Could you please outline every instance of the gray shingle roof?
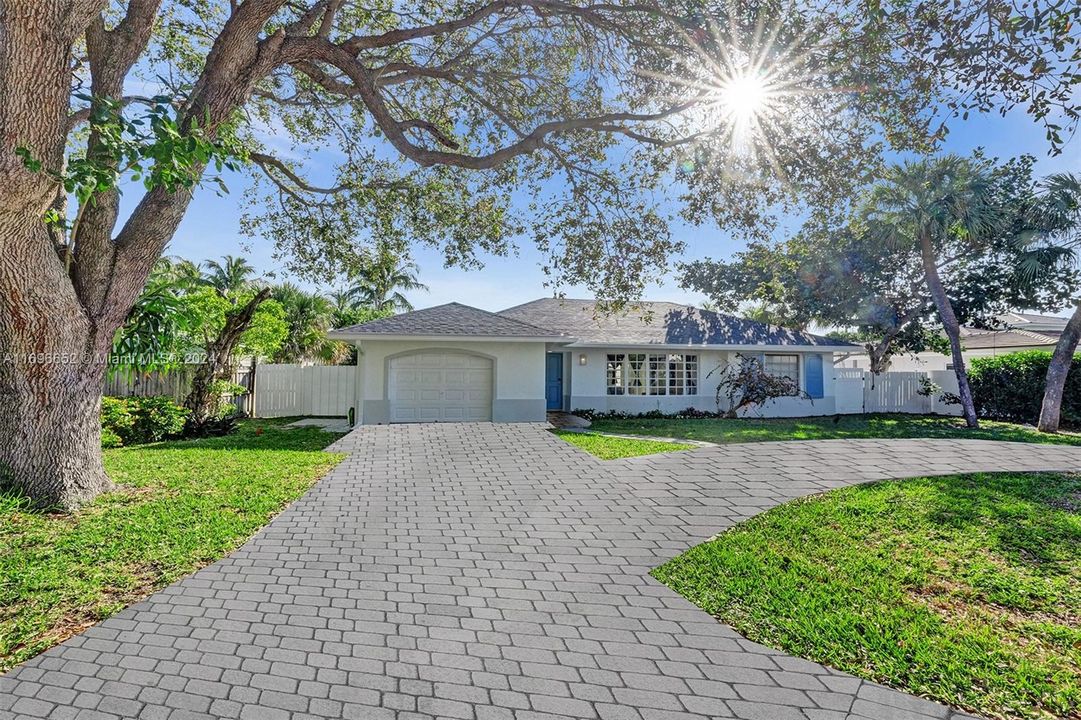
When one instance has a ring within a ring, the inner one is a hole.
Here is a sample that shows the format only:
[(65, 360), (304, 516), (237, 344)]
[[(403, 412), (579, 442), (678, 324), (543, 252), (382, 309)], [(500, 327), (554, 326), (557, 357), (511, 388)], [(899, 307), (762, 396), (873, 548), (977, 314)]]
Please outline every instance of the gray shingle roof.
[(509, 337), (557, 337), (560, 333), (519, 320), (457, 303), (446, 304), (405, 313), (335, 330), (333, 336), (386, 335)]
[(1035, 332), (1020, 329), (998, 330), (986, 330), (962, 329), (962, 344), (965, 350), (1038, 346), (1046, 346), (1050, 349), (1057, 344), (1059, 333)]
[(788, 329), (688, 306), (665, 302), (643, 302), (623, 313), (608, 315), (596, 313), (594, 301), (551, 298), (530, 302), (501, 311), (501, 316), (555, 330), (585, 343), (647, 345), (762, 345), (785, 346), (845, 346), (849, 343), (800, 331)]

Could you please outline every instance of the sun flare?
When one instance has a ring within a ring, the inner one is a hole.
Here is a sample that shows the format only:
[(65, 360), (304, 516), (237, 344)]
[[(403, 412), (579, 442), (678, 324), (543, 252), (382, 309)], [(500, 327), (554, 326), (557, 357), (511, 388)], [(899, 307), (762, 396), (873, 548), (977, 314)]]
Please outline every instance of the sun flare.
[(762, 78), (748, 73), (731, 78), (720, 87), (718, 101), (723, 109), (734, 121), (751, 122), (765, 111), (770, 99), (768, 88)]
[(720, 84), (712, 101), (719, 116), (720, 124), (728, 127), (731, 134), (731, 142), (733, 151), (739, 154), (746, 154), (752, 150), (759, 132), (759, 124), (768, 113), (773, 99), (768, 81), (752, 71), (747, 70), (733, 74)]
[[(689, 105), (683, 116), (688, 134), (702, 145), (712, 142), (718, 153), (710, 162), (724, 162), (732, 173), (754, 167), (769, 167), (779, 176), (785, 175), (784, 163), (777, 152), (820, 130), (824, 120), (836, 117), (843, 109), (846, 89), (833, 87), (829, 78), (834, 71), (824, 50), (829, 48), (818, 31), (810, 27), (795, 33), (782, 23), (772, 23), (763, 15), (752, 21), (740, 14), (738, 5), (731, 3), (727, 18), (718, 16), (689, 29), (684, 37), (691, 52), (675, 59), (675, 71), (654, 76), (681, 89), (672, 97)], [(687, 160), (693, 166), (698, 159)]]

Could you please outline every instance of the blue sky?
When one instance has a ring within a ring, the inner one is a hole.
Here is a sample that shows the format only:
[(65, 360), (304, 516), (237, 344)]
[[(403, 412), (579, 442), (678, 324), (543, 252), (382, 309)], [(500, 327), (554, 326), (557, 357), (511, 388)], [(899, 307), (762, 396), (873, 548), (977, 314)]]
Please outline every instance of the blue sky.
[[(496, 310), (552, 294), (554, 289), (545, 287), (540, 254), (523, 239), (516, 256), (507, 258), (489, 257), (483, 270), (444, 269), (440, 254), (423, 247), (415, 247), (415, 258), (420, 267), (420, 279), (430, 287), (430, 291), (411, 293), (409, 298), (418, 308), (455, 301), (490, 310)], [(279, 279), (288, 279), (272, 256), (272, 243), (245, 238), (240, 231), (242, 182), (232, 179), (230, 195), (220, 197), (209, 187), (200, 188), (167, 253), (197, 260), (218, 257), (224, 254), (244, 254), (261, 273), (275, 273)], [(976, 116), (965, 122), (956, 121), (943, 150), (966, 154), (982, 146), (990, 156), (1008, 157), (1030, 152), (1038, 158), (1038, 174), (1064, 171), (1081, 172), (1081, 140), (1075, 138), (1060, 156), (1048, 157), (1044, 131), (1022, 112), (1015, 112), (1005, 116)], [(683, 259), (706, 257), (722, 258), (739, 249), (741, 244), (716, 227), (676, 225), (673, 234), (687, 243)], [(703, 299), (700, 295), (681, 290), (670, 273), (665, 283), (647, 288), (645, 299), (697, 303)], [(584, 289), (562, 288), (568, 297), (588, 297)]]

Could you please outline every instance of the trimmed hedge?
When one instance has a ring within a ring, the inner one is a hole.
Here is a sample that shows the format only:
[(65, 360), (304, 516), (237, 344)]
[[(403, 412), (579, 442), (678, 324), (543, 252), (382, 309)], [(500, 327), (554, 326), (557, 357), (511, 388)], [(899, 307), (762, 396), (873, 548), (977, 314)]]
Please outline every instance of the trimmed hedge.
[(178, 436), (183, 430), (188, 411), (174, 402), (171, 398), (162, 396), (125, 398), (103, 397), (101, 407), (102, 431), (102, 446), (107, 447), (154, 442)]
[[(980, 416), (991, 419), (1034, 424), (1038, 421), (1044, 392), (1046, 374), (1053, 354), (1048, 351), (1031, 350), (1012, 353), (995, 357), (977, 358), (971, 361), (968, 373), (976, 407)], [(1081, 426), (1081, 358), (1075, 356), (1065, 386), (1060, 420), (1064, 425)]]
[(652, 419), (714, 419), (726, 417), (726, 413), (700, 410), (689, 406), (686, 410), (673, 413), (665, 413), (659, 410), (653, 410), (637, 413), (616, 410), (600, 411), (589, 408), (572, 409), (571, 414), (590, 421), (597, 420)]

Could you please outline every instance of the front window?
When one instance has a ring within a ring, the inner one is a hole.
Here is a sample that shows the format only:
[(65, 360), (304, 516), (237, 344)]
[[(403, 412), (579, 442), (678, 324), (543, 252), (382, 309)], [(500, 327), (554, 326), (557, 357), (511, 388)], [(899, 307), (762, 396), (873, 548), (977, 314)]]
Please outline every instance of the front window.
[(624, 394), (626, 387), (626, 377), (625, 370), (626, 356), (623, 354), (608, 354), (606, 367), (607, 379), (607, 395), (620, 395)]
[(763, 360), (763, 368), (767, 373), (776, 377), (786, 377), (794, 381), (798, 386), (800, 381), (799, 372), (799, 356), (795, 354), (765, 354)]
[(647, 357), (645, 354), (627, 354), (627, 361), (628, 364), (626, 394), (631, 395), (647, 395), (648, 378)]
[(607, 395), (696, 395), (698, 386), (698, 364), (697, 355), (661, 353), (615, 353), (607, 355), (606, 375), (607, 379)]

